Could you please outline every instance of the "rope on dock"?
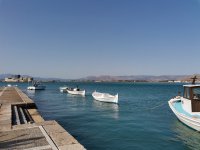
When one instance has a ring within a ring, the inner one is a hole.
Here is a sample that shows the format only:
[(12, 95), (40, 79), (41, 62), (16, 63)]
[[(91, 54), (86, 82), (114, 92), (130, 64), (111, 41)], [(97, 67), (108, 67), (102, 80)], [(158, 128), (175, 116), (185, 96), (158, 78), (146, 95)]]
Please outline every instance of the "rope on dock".
[(160, 104), (155, 106), (151, 108), (145, 109), (148, 110), (153, 110), (166, 104), (166, 102), (164, 102), (160, 103)]

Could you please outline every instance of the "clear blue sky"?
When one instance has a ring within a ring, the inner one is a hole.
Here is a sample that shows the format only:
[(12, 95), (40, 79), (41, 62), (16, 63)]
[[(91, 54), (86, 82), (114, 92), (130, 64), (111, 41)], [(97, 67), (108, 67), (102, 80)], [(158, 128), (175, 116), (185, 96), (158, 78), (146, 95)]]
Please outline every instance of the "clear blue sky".
[(90, 75), (166, 75), (189, 74), (200, 73), (200, 0), (0, 0), (0, 73), (5, 73), (26, 74), (34, 76), (48, 77), (75, 78), (84, 77)]

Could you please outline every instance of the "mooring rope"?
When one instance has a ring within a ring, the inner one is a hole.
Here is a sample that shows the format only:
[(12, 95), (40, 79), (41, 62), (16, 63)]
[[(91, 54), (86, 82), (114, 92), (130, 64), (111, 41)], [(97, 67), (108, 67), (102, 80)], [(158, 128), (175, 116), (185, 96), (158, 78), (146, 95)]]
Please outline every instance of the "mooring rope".
[(152, 110), (162, 106), (166, 104), (166, 102), (162, 102), (162, 103), (151, 108), (148, 108), (148, 110)]
[(146, 108), (145, 110), (153, 110), (157, 108), (162, 107), (162, 106), (167, 104), (166, 101), (164, 102), (162, 102), (155, 106), (150, 108)]

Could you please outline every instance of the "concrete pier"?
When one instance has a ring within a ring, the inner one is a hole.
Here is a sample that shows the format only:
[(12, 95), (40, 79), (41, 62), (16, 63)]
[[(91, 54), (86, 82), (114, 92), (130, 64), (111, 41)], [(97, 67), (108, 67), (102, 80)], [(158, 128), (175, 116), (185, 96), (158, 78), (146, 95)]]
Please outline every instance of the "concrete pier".
[(21, 149), (28, 150), (85, 150), (85, 148), (72, 136), (54, 120), (50, 121), (45, 121), (38, 112), (35, 103), (25, 94), (17, 87), (2, 87), (0, 90), (0, 149), (3, 150), (23, 150)]

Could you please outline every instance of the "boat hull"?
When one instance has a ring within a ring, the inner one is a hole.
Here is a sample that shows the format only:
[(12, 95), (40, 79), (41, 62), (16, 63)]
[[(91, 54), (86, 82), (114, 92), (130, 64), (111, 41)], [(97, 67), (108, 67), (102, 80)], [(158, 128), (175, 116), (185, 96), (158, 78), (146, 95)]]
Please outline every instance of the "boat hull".
[(109, 95), (107, 97), (103, 95), (105, 95), (104, 93), (94, 92), (93, 91), (92, 95), (94, 99), (102, 102), (113, 103), (118, 103), (118, 94), (114, 96), (107, 94), (106, 95)]
[(68, 93), (74, 95), (80, 95), (85, 96), (85, 90), (81, 91), (71, 90), (67, 90)]
[(169, 105), (173, 112), (180, 121), (191, 128), (196, 129), (194, 130), (200, 131), (200, 119), (194, 116), (188, 116), (184, 114), (177, 111), (173, 105), (173, 103), (174, 103), (179, 100), (180, 102), (180, 99), (170, 99), (172, 100), (168, 101)]
[(45, 90), (46, 86), (36, 86), (38, 87), (32, 86), (27, 87), (28, 90)]

